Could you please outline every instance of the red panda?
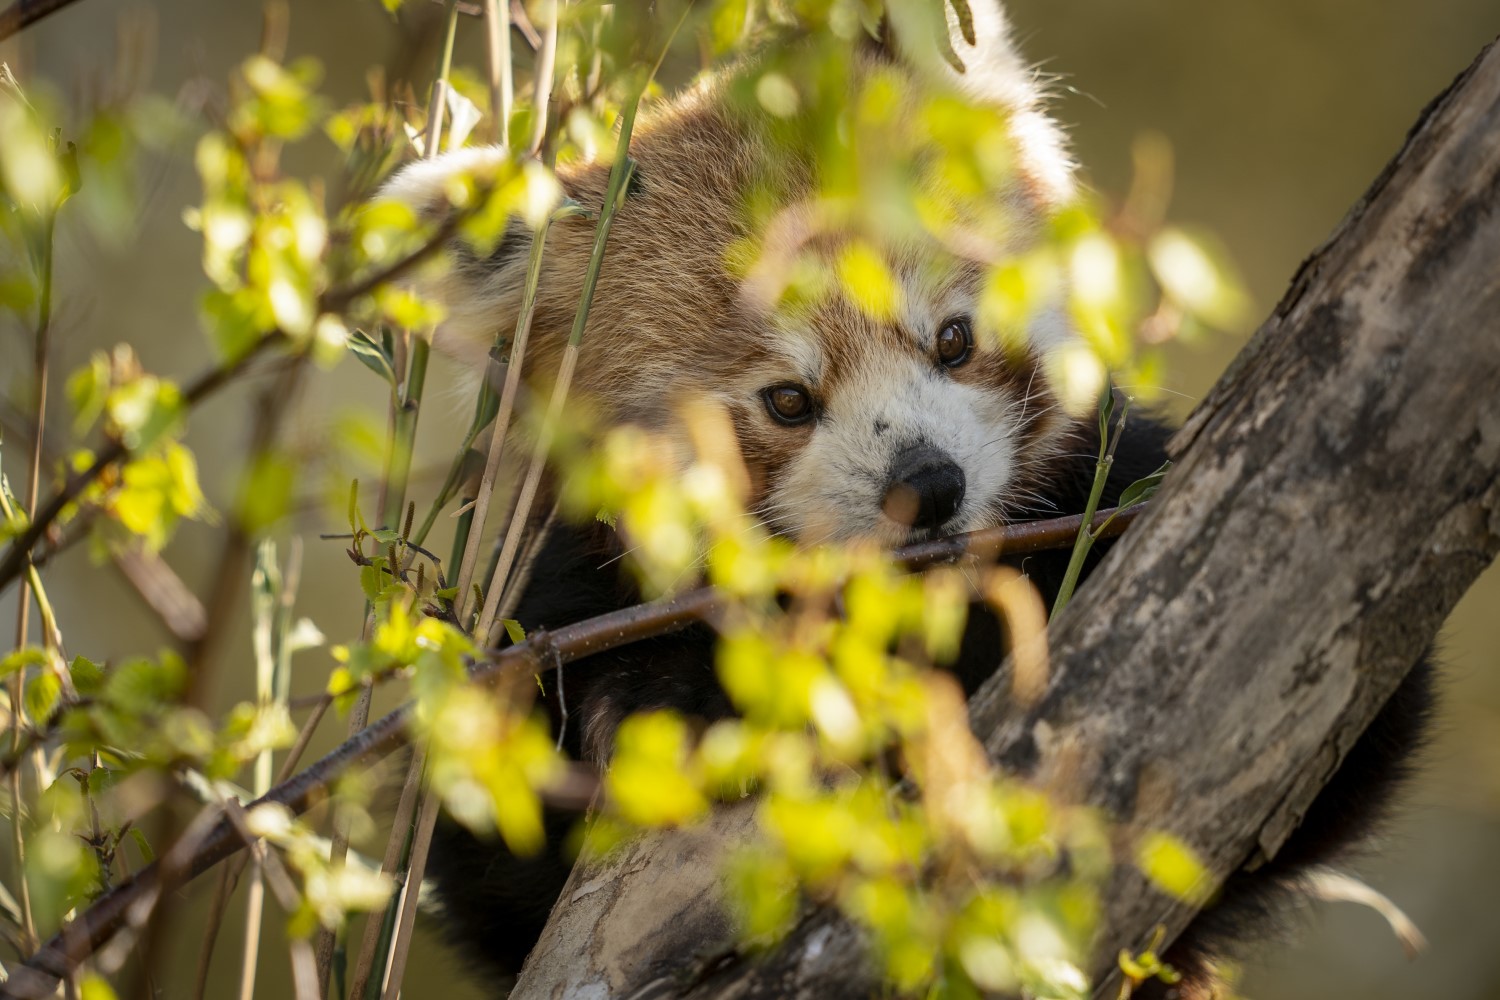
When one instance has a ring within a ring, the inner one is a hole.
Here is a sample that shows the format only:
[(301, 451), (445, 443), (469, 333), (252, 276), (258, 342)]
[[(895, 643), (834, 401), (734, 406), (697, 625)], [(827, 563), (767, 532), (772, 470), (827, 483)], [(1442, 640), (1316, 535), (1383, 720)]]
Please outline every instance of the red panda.
[[(901, 308), (879, 321), (837, 292), (789, 315), (767, 308), (744, 271), (729, 264), (745, 240), (782, 238), (753, 231), (744, 196), (769, 176), (789, 207), (812, 193), (810, 164), (778, 160), (765, 117), (733, 105), (723, 77), (645, 112), (630, 146), (636, 173), (614, 221), (573, 390), (609, 420), (670, 431), (683, 399), (704, 395), (728, 412), (750, 482), (750, 508), (770, 529), (804, 542), (871, 537), (888, 544), (1081, 510), (1086, 502), (1098, 443), (1096, 421), (1065, 407), (1050, 361), (1075, 340), (1062, 309), (1041, 309), (1027, 328), (1023, 350), (1003, 349), (977, 329), (984, 264), (917, 240), (889, 247)], [(1430, 700), (1430, 669), (1414, 670), (1276, 859), (1252, 873), (1239, 873), (1168, 955), (1187, 975), (1176, 987), (1150, 984), (1136, 996), (1208, 996), (1211, 958), (1233, 953), (1297, 871), (1333, 857), (1377, 818), (1423, 731)], [(893, 65), (1004, 112), (1015, 154), (1013, 179), (997, 193), (1015, 226), (1008, 251), (1023, 249), (1072, 190), (1072, 168), (1056, 125), (1043, 113), (1038, 83), (1009, 41), (1006, 19), (997, 5), (971, 2), (976, 30), (972, 44), (951, 24), (949, 40), (963, 70), (872, 43), (854, 58), (855, 74)], [(573, 817), (549, 816), (552, 849), (537, 859), (521, 859), (445, 820), (430, 862), (451, 937), (490, 974), (514, 974), (545, 922), (571, 866), (558, 846)], [(707, 721), (733, 712), (713, 673), (713, 634), (701, 628), (603, 653), (611, 662), (568, 681), (565, 748), (576, 757), (606, 762), (616, 726), (631, 712), (667, 707)], [(555, 529), (544, 544), (515, 614), (525, 628), (555, 627), (638, 602), (639, 592), (618, 566), (619, 545), (609, 527), (596, 524)], [(517, 229), (487, 256), (459, 244), (436, 290), (449, 314), (442, 335), (486, 344), (515, 326), (526, 271), (528, 236)], [(544, 382), (556, 371), (580, 295), (595, 226), (584, 220), (563, 220), (549, 230), (526, 367)], [(423, 210), (440, 206), (449, 180), (499, 158), (495, 150), (466, 149), (406, 168), (387, 192)], [(1162, 464), (1168, 429), (1153, 420), (1133, 420), (1117, 453), (1103, 502)], [(953, 670), (970, 693), (989, 675), (1004, 644), (999, 622), (976, 606)], [(604, 201), (608, 169), (596, 163), (562, 171), (568, 196), (591, 208)], [(1049, 604), (1061, 583), (1067, 553), (1030, 556), (1023, 567)]]

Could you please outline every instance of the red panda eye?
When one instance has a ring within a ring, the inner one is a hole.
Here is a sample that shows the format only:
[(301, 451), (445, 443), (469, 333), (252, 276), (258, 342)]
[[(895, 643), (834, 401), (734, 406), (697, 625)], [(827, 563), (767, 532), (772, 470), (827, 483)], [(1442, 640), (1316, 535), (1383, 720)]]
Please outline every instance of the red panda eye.
[(786, 424), (801, 424), (814, 415), (814, 407), (811, 395), (803, 387), (793, 384), (782, 384), (769, 387), (762, 391), (762, 396), (771, 415), (780, 422)]
[(939, 362), (945, 367), (956, 368), (967, 362), (972, 352), (973, 338), (969, 321), (962, 317), (955, 317), (944, 322), (936, 337), (936, 350)]

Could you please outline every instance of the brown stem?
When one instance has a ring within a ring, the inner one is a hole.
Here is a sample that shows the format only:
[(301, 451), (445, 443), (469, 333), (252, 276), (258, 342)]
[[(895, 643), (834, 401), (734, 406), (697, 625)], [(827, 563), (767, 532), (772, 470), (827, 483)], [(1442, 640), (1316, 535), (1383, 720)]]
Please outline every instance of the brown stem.
[[(425, 756), (419, 749), (413, 756), (392, 823), (392, 831), (382, 863), (381, 873), (394, 881), (402, 861), (401, 854), (405, 844), (405, 832), (410, 830), (421, 790)], [(351, 1000), (361, 1000), (365, 998), (387, 910), (398, 901), (394, 897), (368, 913), (354, 972), (348, 994)]]
[[(9, 586), (23, 571), (26, 557), (66, 507), (71, 503), (110, 466), (124, 458), (128, 450), (122, 441), (111, 440), (103, 447), (89, 467), (71, 477), (60, 491), (39, 511), (33, 511), (31, 524), (9, 546), (0, 565), (0, 592)], [(468, 215), (461, 211), (449, 215), (426, 243), (411, 253), (359, 280), (324, 293), (318, 303), (318, 313), (343, 313), (357, 300), (380, 286), (395, 280), (439, 251)], [(189, 409), (217, 392), (236, 377), (244, 373), (251, 361), (270, 345), (282, 343), (286, 338), (280, 330), (269, 332), (237, 359), (209, 370), (190, 383), (183, 395), (184, 405)]]
[[(62, 489), (51, 498), (44, 507), (33, 513), (31, 523), (8, 547), (4, 561), (0, 563), (0, 592), (20, 575), (26, 563), (28, 554), (68, 505), (73, 502), (110, 466), (126, 456), (128, 449), (121, 439), (113, 439), (106, 443), (88, 468), (70, 477)], [(282, 340), (276, 332), (260, 340), (240, 358), (207, 371), (189, 385), (183, 395), (185, 407), (191, 408), (218, 391), (246, 368), (251, 360), (273, 342)]]
[[(204, 996), (215, 943), (222, 923), (223, 911), (249, 861), (248, 855), (239, 855), (223, 872), (210, 903), (196, 976), (194, 999), (199, 1000)], [(332, 697), (325, 694), (319, 697), (277, 773), (275, 784), (279, 785), (289, 779), (318, 726), (332, 702)]]
[(71, 4), (75, 0), (18, 0), (8, 8), (0, 12), (0, 41), (4, 41), (53, 13)]

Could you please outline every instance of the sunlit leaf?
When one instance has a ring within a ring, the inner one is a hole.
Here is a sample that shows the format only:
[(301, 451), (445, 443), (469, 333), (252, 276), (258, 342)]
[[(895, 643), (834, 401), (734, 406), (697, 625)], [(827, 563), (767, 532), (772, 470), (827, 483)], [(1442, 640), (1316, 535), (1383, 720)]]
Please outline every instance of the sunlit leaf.
[(1179, 839), (1164, 832), (1154, 831), (1143, 836), (1135, 848), (1135, 865), (1154, 883), (1164, 891), (1179, 899), (1201, 907), (1214, 892), (1212, 877), (1194, 851)]
[(1166, 228), (1153, 238), (1147, 251), (1154, 275), (1168, 294), (1189, 312), (1220, 328), (1233, 328), (1241, 321), (1248, 303), (1248, 298), (1220, 252), (1210, 250), (1202, 239), (1178, 228)]
[(27, 685), (25, 691), (25, 710), (29, 718), (38, 723), (44, 723), (49, 719), (60, 702), (62, 690), (60, 680), (56, 674), (50, 671), (45, 671), (36, 675)]
[(50, 661), (48, 654), (41, 647), (29, 646), (9, 653), (0, 662), (0, 678), (7, 677), (28, 667), (38, 667), (47, 665)]

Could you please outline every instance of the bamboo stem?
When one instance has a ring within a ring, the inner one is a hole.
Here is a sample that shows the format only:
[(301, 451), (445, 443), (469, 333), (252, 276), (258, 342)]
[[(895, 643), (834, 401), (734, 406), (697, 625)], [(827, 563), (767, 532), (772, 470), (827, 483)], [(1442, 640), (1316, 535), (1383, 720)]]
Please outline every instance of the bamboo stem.
[(610, 229), (633, 168), (628, 152), (637, 110), (644, 88), (644, 82), (627, 100), (621, 112), (619, 137), (575, 320), (553, 389), (548, 409), (499, 558), (486, 593), (484, 606), (474, 633), (481, 642), (491, 645), (499, 606), (512, 565), (519, 550), (532, 504), (539, 486), (547, 455), (570, 388), (600, 272)]
[(509, 149), (509, 125), (513, 103), (513, 79), (511, 67), (510, 32), (511, 25), (509, 0), (486, 0), (487, 53), (490, 79), (492, 124), (494, 140), (504, 153)]
[(532, 134), (528, 152), (533, 156), (537, 156), (543, 147), (547, 132), (549, 107), (554, 80), (558, 35), (558, 0), (545, 0), (541, 6), (542, 34), (542, 44), (536, 55), (534, 85)]
[[(392, 823), (392, 832), (382, 864), (382, 873), (394, 879), (403, 860), (402, 855), (407, 847), (404, 833), (411, 829), (421, 789), (425, 755), (419, 750), (414, 753)], [(355, 971), (348, 994), (349, 1000), (360, 1000), (366, 995), (372, 976), (377, 950), (382, 939), (386, 913), (394, 901), (389, 901), (384, 905), (368, 913)]]
[[(463, 515), (464, 523), (459, 529), (463, 542), (457, 577), (457, 610), (460, 622), (466, 627), (473, 612), (472, 587), (485, 525), (489, 512), (511, 418), (513, 414), (535, 311), (546, 239), (551, 221), (550, 217), (534, 232), (523, 293), (504, 383), (495, 418), (480, 486), (475, 495), (473, 507)], [(532, 112), (535, 117), (530, 154), (534, 156), (545, 151), (549, 165), (551, 151), (546, 142), (558, 31), (556, 1), (550, 0), (546, 9), (546, 24), (535, 67), (533, 106)], [(487, 380), (482, 389), (480, 407), (491, 389)], [(493, 64), (490, 71), (492, 79), (500, 75)], [(508, 63), (503, 74), (508, 80), (510, 72)], [(497, 336), (496, 349), (502, 345)]]
[(387, 965), (385, 987), (382, 993), (382, 1000), (398, 1000), (416, 918), (421, 879), (424, 871), (440, 806), (440, 797), (429, 790), (424, 798), (411, 849), (410, 859), (401, 897), (399, 924), (391, 945), (392, 950)]
[(528, 263), (527, 276), (504, 386), (491, 434), (485, 466), (471, 512), (467, 515), (469, 522), (456, 582), (460, 623), (466, 625), (472, 611), (472, 585), (483, 534), (504, 450), (504, 443), (518, 393), (521, 374), (535, 310), (547, 231), (550, 223), (544, 223), (534, 235)]
[[(47, 404), (55, 225), (55, 209), (45, 217), (39, 278), (40, 289), (33, 359), (33, 383), (35, 398), (34, 433), (29, 463), (25, 510), (30, 517), (37, 513)], [(9, 775), (13, 845), (24, 944), (28, 949), (36, 947), (38, 941), (27, 872), (20, 769), (16, 767)], [(22, 580), (17, 602), (16, 649), (21, 650), (27, 646), (32, 597), (34, 593), (44, 617), (44, 643), (52, 649), (57, 642), (56, 625), (52, 618), (37, 572), (27, 553), (25, 562), (26, 572)], [(24, 717), (25, 671), (17, 671), (11, 679), (10, 688), (12, 715), (11, 752), (19, 753)]]

